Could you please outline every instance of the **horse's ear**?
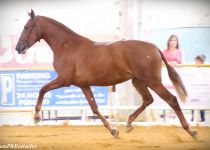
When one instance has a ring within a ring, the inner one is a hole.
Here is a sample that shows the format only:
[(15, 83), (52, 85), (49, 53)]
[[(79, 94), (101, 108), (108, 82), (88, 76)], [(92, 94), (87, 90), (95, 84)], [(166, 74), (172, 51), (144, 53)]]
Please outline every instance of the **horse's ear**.
[(30, 13), (27, 14), (33, 19), (35, 18), (35, 14), (32, 8)]

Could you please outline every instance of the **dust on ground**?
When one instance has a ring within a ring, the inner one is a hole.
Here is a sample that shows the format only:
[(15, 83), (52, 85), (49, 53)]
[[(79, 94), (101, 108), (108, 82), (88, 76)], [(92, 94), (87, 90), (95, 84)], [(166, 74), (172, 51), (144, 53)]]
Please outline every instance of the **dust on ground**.
[(110, 133), (106, 130), (104, 126), (0, 126), (0, 145), (11, 144), (32, 144), (38, 146), (34, 149), (42, 150), (40, 149), (47, 150), (106, 150), (170, 150), (210, 150), (210, 127), (195, 127), (199, 134), (198, 140), (196, 141), (189, 136), (181, 127), (171, 126), (172, 127), (164, 126), (155, 126), (149, 127), (139, 126), (135, 127), (133, 131), (129, 133), (126, 133), (125, 127), (121, 126), (119, 128), (120, 133), (118, 138), (113, 138)]

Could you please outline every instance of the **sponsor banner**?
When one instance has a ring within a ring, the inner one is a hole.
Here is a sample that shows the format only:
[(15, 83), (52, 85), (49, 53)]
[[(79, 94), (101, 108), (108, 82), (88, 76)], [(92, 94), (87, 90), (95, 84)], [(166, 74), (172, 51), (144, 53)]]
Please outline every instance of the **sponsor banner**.
[(18, 39), (18, 35), (12, 35), (4, 37), (1, 36), (1, 33), (0, 35), (0, 68), (1, 70), (5, 70), (9, 69), (11, 70), (19, 68), (30, 68), (51, 67), (52, 65), (53, 55), (51, 50), (49, 46), (42, 40), (38, 43), (37, 43), (26, 52), (26, 54), (22, 55), (18, 54), (16, 50), (15, 49)]
[[(0, 107), (2, 108), (9, 107), (13, 108), (20, 107), (34, 107), (36, 103), (39, 93), (40, 88), (47, 83), (54, 79), (57, 75), (55, 71), (51, 70), (18, 70), (14, 71), (0, 71)], [(71, 87), (66, 87), (57, 89), (50, 91), (45, 94), (43, 102), (43, 106), (52, 107), (75, 106), (84, 106), (89, 105), (85, 97), (80, 88), (73, 86), (69, 86)], [(108, 105), (109, 91), (109, 87), (91, 87), (98, 105)]]
[[(176, 67), (175, 69), (179, 74), (182, 79), (183, 82), (188, 93), (188, 95), (187, 99), (185, 103), (182, 103), (178, 98), (178, 102), (179, 100), (181, 106), (187, 106), (197, 108), (210, 108), (210, 68), (208, 67)], [(167, 69), (164, 67), (163, 66), (162, 73), (162, 81), (165, 87), (173, 94), (178, 97), (176, 92), (169, 78)], [(168, 106), (168, 104), (157, 96), (158, 95), (153, 92), (152, 91), (153, 95), (154, 101), (152, 105), (155, 106)]]

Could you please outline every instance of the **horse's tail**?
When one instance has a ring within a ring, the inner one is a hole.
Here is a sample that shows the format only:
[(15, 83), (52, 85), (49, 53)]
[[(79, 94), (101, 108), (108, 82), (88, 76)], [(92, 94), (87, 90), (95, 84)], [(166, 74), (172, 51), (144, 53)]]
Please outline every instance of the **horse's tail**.
[(179, 75), (174, 68), (169, 65), (166, 59), (161, 51), (159, 49), (159, 52), (163, 61), (165, 64), (167, 68), (169, 77), (172, 82), (175, 89), (180, 99), (184, 102), (186, 101), (187, 93), (187, 92), (183, 83), (180, 76)]

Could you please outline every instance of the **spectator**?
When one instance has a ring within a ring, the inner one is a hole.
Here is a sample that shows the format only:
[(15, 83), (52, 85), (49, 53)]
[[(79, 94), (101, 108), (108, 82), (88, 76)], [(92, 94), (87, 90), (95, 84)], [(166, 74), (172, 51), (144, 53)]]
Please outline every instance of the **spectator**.
[(199, 55), (195, 57), (195, 64), (199, 65), (200, 64), (204, 64), (206, 59), (206, 56), (202, 54), (203, 55)]
[[(206, 59), (206, 56), (202, 54), (203, 55), (199, 55), (195, 57), (195, 64), (198, 65), (204, 64)], [(200, 119), (201, 122), (205, 121), (205, 111), (204, 110), (200, 110), (200, 117), (201, 121)], [(194, 110), (192, 110), (192, 119), (191, 119), (193, 122), (194, 118)]]
[(182, 51), (180, 50), (178, 37), (175, 35), (171, 35), (168, 40), (167, 45), (167, 49), (164, 50), (163, 53), (166, 58), (166, 59), (170, 65), (175, 66), (178, 64), (182, 64), (183, 62), (182, 55)]

